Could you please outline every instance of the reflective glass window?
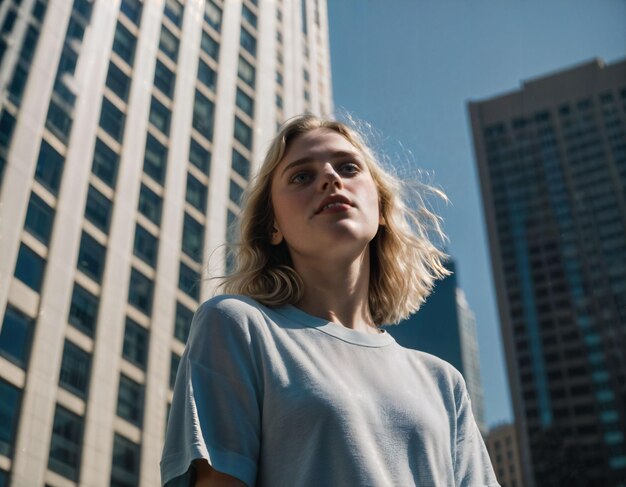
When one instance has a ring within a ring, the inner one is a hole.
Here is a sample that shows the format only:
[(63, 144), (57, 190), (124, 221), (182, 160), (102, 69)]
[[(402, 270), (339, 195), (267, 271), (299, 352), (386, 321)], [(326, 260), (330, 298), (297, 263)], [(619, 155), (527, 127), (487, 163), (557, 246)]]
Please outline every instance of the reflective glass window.
[(142, 11), (142, 3), (138, 0), (122, 0), (120, 9), (134, 24), (139, 25), (140, 20)]
[(147, 135), (144, 163), (144, 172), (160, 184), (164, 184), (167, 159), (167, 148), (150, 134)]
[(254, 117), (254, 103), (253, 99), (241, 90), (242, 89), (237, 88), (236, 97), (236, 104), (245, 113), (251, 117)]
[(230, 185), (229, 196), (231, 200), (232, 201), (238, 205), (240, 204), (242, 196), (243, 196), (243, 189), (238, 183), (231, 179), (230, 181)]
[(254, 88), (255, 82), (255, 69), (250, 63), (240, 56), (238, 62), (238, 75), (240, 79), (241, 79), (250, 86)]
[(183, 229), (182, 246), (182, 251), (196, 261), (201, 262), (203, 253), (204, 233), (204, 226), (196, 221), (193, 217), (185, 213)]
[(256, 55), (256, 38), (249, 32), (245, 28), (241, 27), (240, 36), (240, 45), (247, 51), (254, 56)]
[(193, 317), (193, 312), (183, 305), (181, 303), (177, 302), (175, 319), (174, 336), (179, 340), (184, 343), (186, 343), (188, 337), (192, 319)]
[(89, 354), (71, 342), (66, 340), (65, 342), (61, 366), (59, 382), (60, 386), (66, 389), (82, 398), (86, 398), (89, 381), (91, 359)]
[(252, 130), (247, 124), (237, 117), (235, 117), (234, 135), (235, 139), (242, 143), (247, 149), (252, 150)]
[(158, 247), (158, 239), (137, 223), (134, 242), (134, 254), (142, 260), (153, 267), (156, 266)]
[(131, 81), (129, 76), (128, 76), (112, 62), (110, 62), (106, 80), (106, 86), (110, 88), (118, 97), (124, 101), (127, 101)]
[(30, 347), (31, 338), (34, 325), (34, 320), (24, 314), (12, 306), (8, 305), (5, 312), (1, 330), (0, 331), (0, 354), (22, 368), (26, 368)]
[(250, 163), (247, 158), (242, 155), (241, 153), (234, 149), (233, 148), (232, 155), (232, 169), (242, 176), (244, 179), (248, 180), (250, 175)]
[(6, 382), (0, 378), (0, 413), (0, 454), (11, 458), (13, 453), (13, 448), (19, 417), (19, 413), (21, 394), (21, 390)]
[(136, 39), (134, 35), (120, 23), (118, 22), (114, 37), (114, 40), (112, 49), (116, 53), (125, 61), (132, 66), (134, 58), (136, 43)]
[(170, 372), (170, 381), (169, 385), (170, 389), (174, 388), (176, 377), (181, 357), (174, 352), (171, 353)]
[(140, 191), (138, 208), (140, 213), (157, 225), (160, 225), (160, 222), (162, 210), (162, 200), (160, 196), (155, 193), (145, 185), (142, 183)]
[(244, 3), (242, 6), (242, 17), (252, 26), (256, 28), (257, 26), (257, 17)]
[(220, 7), (212, 0), (207, 0), (205, 4), (205, 11), (204, 18), (208, 25), (209, 25), (217, 31), (219, 32), (220, 30), (222, 15), (222, 11)]
[(210, 152), (192, 138), (190, 144), (190, 151), (189, 158), (191, 163), (200, 169), (203, 173), (208, 174), (210, 167)]
[(171, 20), (177, 27), (182, 27), (183, 12), (184, 8), (178, 0), (166, 0), (165, 3), (164, 12), (165, 16)]
[(167, 68), (161, 61), (157, 60), (156, 65), (155, 72), (154, 85), (162, 92), (171, 99), (173, 98), (175, 85), (175, 77), (174, 73)]
[(97, 227), (105, 233), (108, 233), (109, 225), (110, 221), (112, 204), (110, 200), (99, 191), (90, 185), (89, 187), (85, 211), (85, 217)]
[(206, 97), (196, 90), (193, 112), (193, 118), (192, 123), (194, 128), (200, 132), (205, 137), (210, 140), (212, 139), (214, 108), (214, 104)]
[(131, 319), (126, 317), (125, 331), (124, 334), (123, 357), (136, 365), (141, 369), (145, 370), (147, 364), (148, 342), (149, 335), (146, 329)]
[(57, 405), (54, 418), (53, 428), (49, 455), (48, 468), (53, 471), (73, 481), (77, 481), (79, 473), (84, 423), (84, 419), (77, 415), (62, 407)]
[(38, 196), (34, 193), (31, 193), (25, 223), (25, 229), (43, 243), (47, 245), (48, 244), (52, 228), (54, 217), (54, 210)]
[(165, 55), (175, 62), (177, 61), (177, 57), (179, 45), (179, 41), (177, 37), (164, 26), (162, 26), (160, 35), (159, 48)]
[(165, 135), (169, 135), (171, 116), (170, 110), (161, 103), (154, 97), (152, 97), (150, 112), (149, 117), (149, 121)]
[(137, 270), (133, 268), (131, 272), (129, 291), (129, 303), (145, 313), (145, 314), (150, 315), (152, 307), (153, 291), (154, 284), (150, 279)]
[(34, 290), (39, 292), (41, 287), (45, 266), (45, 260), (31, 249), (22, 243), (19, 250), (15, 271), (15, 277)]
[(64, 158), (44, 140), (42, 140), (36, 168), (35, 177), (39, 182), (49, 189), (52, 193), (56, 195), (59, 189), (64, 162)]
[(192, 269), (181, 261), (179, 271), (179, 288), (184, 292), (194, 299), (199, 301), (200, 289), (200, 274)]
[(77, 268), (99, 283), (101, 281), (105, 263), (106, 248), (98, 242), (86, 232), (82, 232)]
[(139, 485), (140, 451), (140, 446), (116, 433), (114, 439), (110, 487), (129, 487)]
[(125, 122), (125, 114), (121, 111), (112, 103), (107, 98), (103, 98), (102, 103), (101, 113), (99, 125), (118, 142), (122, 141)]
[(115, 188), (118, 167), (119, 163), (119, 156), (109, 147), (99, 139), (96, 139), (92, 169), (93, 174), (97, 176), (111, 188)]
[(200, 211), (204, 213), (206, 209), (207, 187), (190, 174), (188, 172), (187, 178), (186, 197), (186, 201), (196, 208)]
[(64, 143), (68, 142), (72, 124), (72, 118), (66, 107), (62, 106), (53, 99), (50, 103), (46, 121), (46, 128), (47, 128)]
[(210, 89), (215, 90), (216, 84), (216, 80), (217, 76), (215, 71), (205, 63), (201, 60), (199, 60), (198, 71), (198, 80)]
[(96, 325), (99, 301), (97, 297), (76, 283), (74, 286), (68, 319), (69, 323), (89, 336), (93, 336)]
[(120, 378), (118, 393), (117, 411), (117, 415), (138, 426), (141, 426), (143, 411), (143, 385), (138, 383), (122, 374)]
[(201, 45), (201, 49), (205, 52), (212, 58), (217, 61), (219, 56), (219, 43), (215, 40), (209, 34), (202, 30)]

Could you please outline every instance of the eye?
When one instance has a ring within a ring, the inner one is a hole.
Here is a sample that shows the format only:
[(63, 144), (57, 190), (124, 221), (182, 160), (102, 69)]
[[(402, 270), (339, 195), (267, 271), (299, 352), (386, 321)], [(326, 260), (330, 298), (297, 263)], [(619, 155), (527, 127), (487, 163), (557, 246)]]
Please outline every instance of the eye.
[(289, 183), (294, 184), (303, 184), (307, 183), (311, 181), (311, 175), (309, 172), (305, 171), (299, 171), (290, 176), (289, 181)]
[(343, 162), (345, 163), (341, 163), (338, 169), (343, 174), (349, 175), (353, 175), (357, 174), (360, 170), (360, 168), (356, 163), (352, 162)]

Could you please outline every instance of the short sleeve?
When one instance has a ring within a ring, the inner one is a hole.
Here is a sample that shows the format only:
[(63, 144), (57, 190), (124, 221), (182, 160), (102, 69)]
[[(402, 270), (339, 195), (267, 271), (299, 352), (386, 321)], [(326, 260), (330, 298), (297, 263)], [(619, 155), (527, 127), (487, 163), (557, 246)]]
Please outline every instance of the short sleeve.
[(457, 487), (499, 487), (485, 444), (472, 412), (470, 398), (461, 376), (455, 389), (456, 411), (456, 434), (454, 464), (455, 474), (455, 483)]
[(181, 359), (176, 379), (161, 463), (162, 484), (181, 486), (189, 485), (191, 463), (196, 459), (206, 459), (213, 468), (240, 479), (250, 487), (255, 484), (260, 443), (260, 388), (249, 328), (249, 321), (244, 314), (231, 315), (209, 302), (201, 306), (194, 316), (186, 349)]

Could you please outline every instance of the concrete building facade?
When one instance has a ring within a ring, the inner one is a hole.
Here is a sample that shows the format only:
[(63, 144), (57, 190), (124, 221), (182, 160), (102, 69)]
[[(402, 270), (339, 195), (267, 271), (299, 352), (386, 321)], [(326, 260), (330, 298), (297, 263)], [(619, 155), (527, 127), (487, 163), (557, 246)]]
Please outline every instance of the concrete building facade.
[(525, 82), (519, 90), (469, 105), (503, 336), (526, 485), (530, 486), (595, 485), (614, 487), (626, 484), (626, 218), (626, 60), (607, 65), (598, 60)]
[(515, 424), (502, 424), (491, 429), (485, 439), (485, 443), (498, 481), (501, 487), (525, 487), (522, 480), (520, 459)]
[(0, 486), (159, 486), (159, 462), (174, 377), (194, 309), (212, 293), (213, 281), (205, 279), (207, 267), (212, 274), (224, 273), (227, 225), (237, 218), (241, 194), (277, 127), (284, 119), (302, 112), (331, 114), (332, 106), (326, 1), (322, 0), (6, 0), (0, 3), (0, 396)]

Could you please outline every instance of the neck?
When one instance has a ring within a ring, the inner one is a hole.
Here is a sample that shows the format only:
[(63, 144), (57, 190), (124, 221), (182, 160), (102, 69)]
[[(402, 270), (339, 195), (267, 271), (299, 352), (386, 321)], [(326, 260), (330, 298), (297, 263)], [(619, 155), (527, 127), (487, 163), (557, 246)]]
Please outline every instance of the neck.
[(294, 267), (304, 282), (304, 291), (302, 299), (297, 303), (298, 307), (309, 314), (319, 317), (355, 330), (372, 333), (379, 333), (370, 314), (368, 297), (370, 264), (369, 259), (369, 248), (364, 251), (357, 259), (342, 262), (328, 261), (313, 263), (294, 260)]

